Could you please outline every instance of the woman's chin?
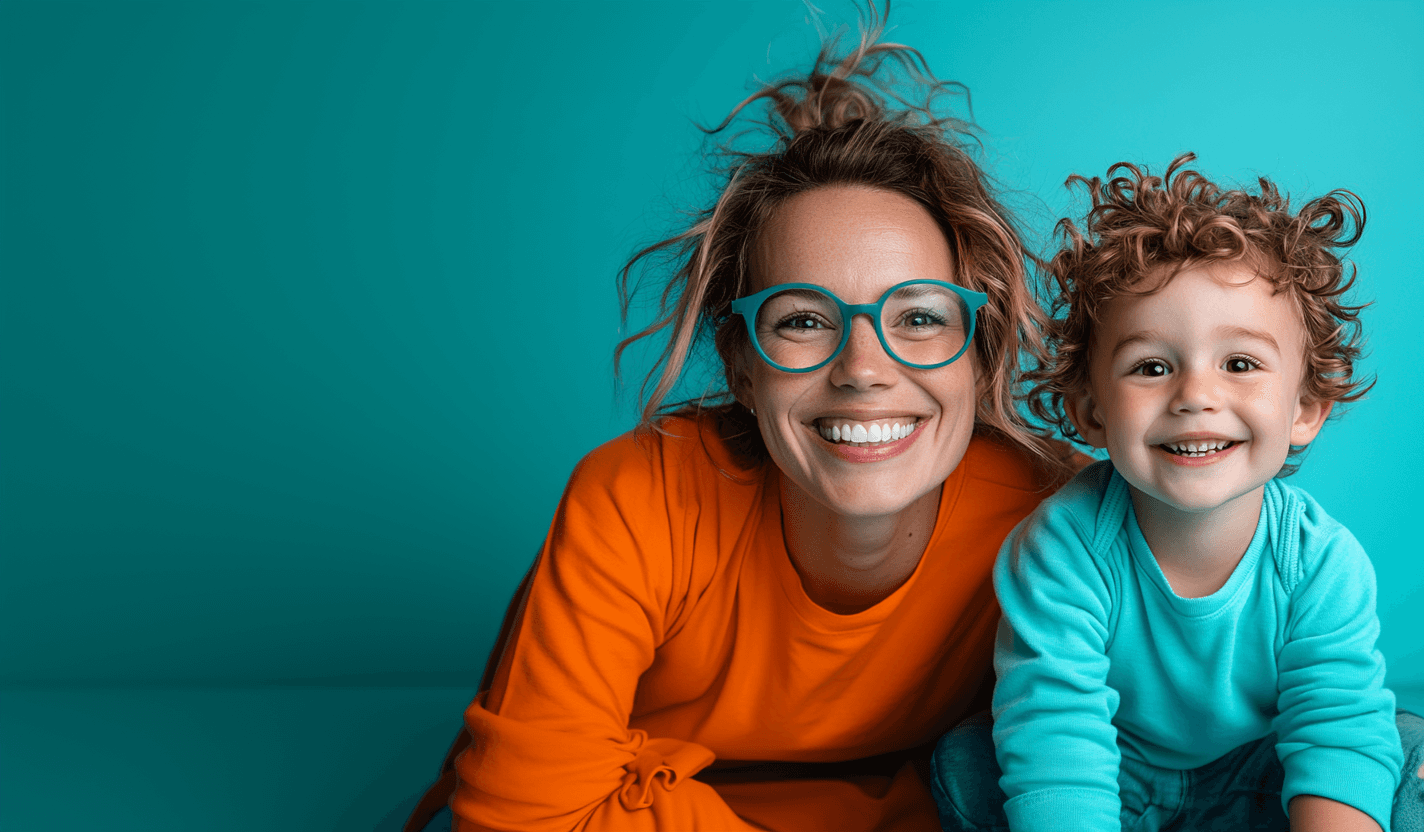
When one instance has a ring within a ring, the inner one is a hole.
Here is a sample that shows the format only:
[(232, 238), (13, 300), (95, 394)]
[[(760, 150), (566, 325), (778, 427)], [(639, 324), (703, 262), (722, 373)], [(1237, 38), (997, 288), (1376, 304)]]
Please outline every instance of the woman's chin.
[(848, 520), (867, 520), (898, 516), (926, 497), (937, 496), (944, 479), (927, 471), (900, 468), (894, 470), (870, 471), (813, 476), (806, 481), (799, 477), (787, 477), (788, 484), (812, 502), (819, 505), (837, 517)]

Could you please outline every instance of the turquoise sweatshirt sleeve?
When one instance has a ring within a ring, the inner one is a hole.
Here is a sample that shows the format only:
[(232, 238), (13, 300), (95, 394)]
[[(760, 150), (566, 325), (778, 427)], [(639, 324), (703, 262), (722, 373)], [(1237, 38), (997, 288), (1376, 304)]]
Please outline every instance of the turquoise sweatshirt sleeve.
[(1288, 617), (1278, 658), (1279, 712), (1274, 725), (1278, 740), (1277, 751), (1285, 770), (1283, 804), (1297, 795), (1318, 795), (1350, 805), (1368, 814), (1389, 832), (1392, 799), (1401, 773), (1402, 755), (1394, 717), (1394, 695), (1383, 686), (1386, 665), (1375, 643), (1380, 631), (1375, 602), (1375, 575), (1366, 554), (1350, 532), (1324, 514), (1314, 502), (1302, 494), (1301, 546)]
[(1014, 531), (1001, 549), (995, 570), (995, 585), (1004, 614), (999, 629), (995, 660), (998, 681), (993, 698), (994, 736), (1010, 826), (1017, 832), (1064, 829), (1064, 818), (1071, 818), (1074, 830), (1119, 830), (1120, 803), (1117, 782), (1119, 754), (1113, 722), (1119, 695), (1105, 684), (1109, 665), (1106, 650), (1116, 581), (1112, 571), (1090, 553), (1098, 510), (1111, 468), (1100, 464), (1082, 473)]

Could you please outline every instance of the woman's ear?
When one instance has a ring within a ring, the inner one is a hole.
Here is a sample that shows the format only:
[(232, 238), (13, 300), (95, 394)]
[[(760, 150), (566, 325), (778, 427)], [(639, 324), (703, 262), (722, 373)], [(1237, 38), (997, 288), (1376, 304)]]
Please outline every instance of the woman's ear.
[(1307, 445), (1314, 440), (1333, 408), (1334, 401), (1314, 401), (1303, 399), (1297, 405), (1295, 418), (1292, 425), (1290, 444), (1297, 447)]
[(990, 392), (990, 388), (993, 384), (992, 371), (984, 366), (977, 356), (977, 348), (973, 344), (960, 360), (969, 360), (973, 375), (976, 400), (982, 403), (986, 400)]
[(745, 348), (736, 352), (735, 358), (726, 364), (726, 378), (729, 391), (737, 401), (754, 414), (755, 410), (755, 402), (752, 393), (752, 386), (748, 370), (746, 350)]
[(1067, 416), (1085, 442), (1095, 448), (1104, 448), (1106, 444), (1106, 431), (1101, 413), (1092, 390), (1088, 388), (1073, 395), (1065, 396), (1063, 403)]

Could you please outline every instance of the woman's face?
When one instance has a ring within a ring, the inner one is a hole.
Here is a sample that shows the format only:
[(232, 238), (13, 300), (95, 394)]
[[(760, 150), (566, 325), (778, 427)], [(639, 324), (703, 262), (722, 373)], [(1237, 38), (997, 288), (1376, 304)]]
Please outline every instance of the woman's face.
[[(931, 499), (962, 458), (973, 431), (976, 378), (974, 349), (949, 365), (924, 371), (902, 365), (885, 352), (868, 317), (856, 316), (845, 349), (827, 365), (809, 373), (791, 374), (766, 365), (748, 345), (743, 360), (745, 382), (741, 398), (753, 409), (770, 455), (793, 486), (842, 517), (892, 516), (924, 498)], [(913, 200), (899, 194), (864, 187), (828, 186), (798, 195), (784, 204), (757, 237), (752, 257), (753, 291), (793, 282), (819, 284), (850, 304), (873, 303), (895, 284), (923, 278), (955, 283), (949, 245), (931, 215)]]

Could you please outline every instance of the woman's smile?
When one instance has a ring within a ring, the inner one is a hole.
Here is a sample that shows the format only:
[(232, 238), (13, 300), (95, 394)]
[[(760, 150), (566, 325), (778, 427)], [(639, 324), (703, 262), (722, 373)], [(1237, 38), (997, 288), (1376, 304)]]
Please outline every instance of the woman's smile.
[(909, 436), (918, 424), (918, 418), (910, 416), (863, 421), (852, 418), (824, 418), (817, 420), (817, 428), (821, 436), (829, 442), (862, 445), (877, 445), (900, 440)]
[(891, 459), (907, 451), (921, 434), (919, 418), (908, 416), (881, 420), (861, 421), (843, 419), (821, 420), (816, 428), (828, 452), (847, 462), (858, 463), (871, 463)]

